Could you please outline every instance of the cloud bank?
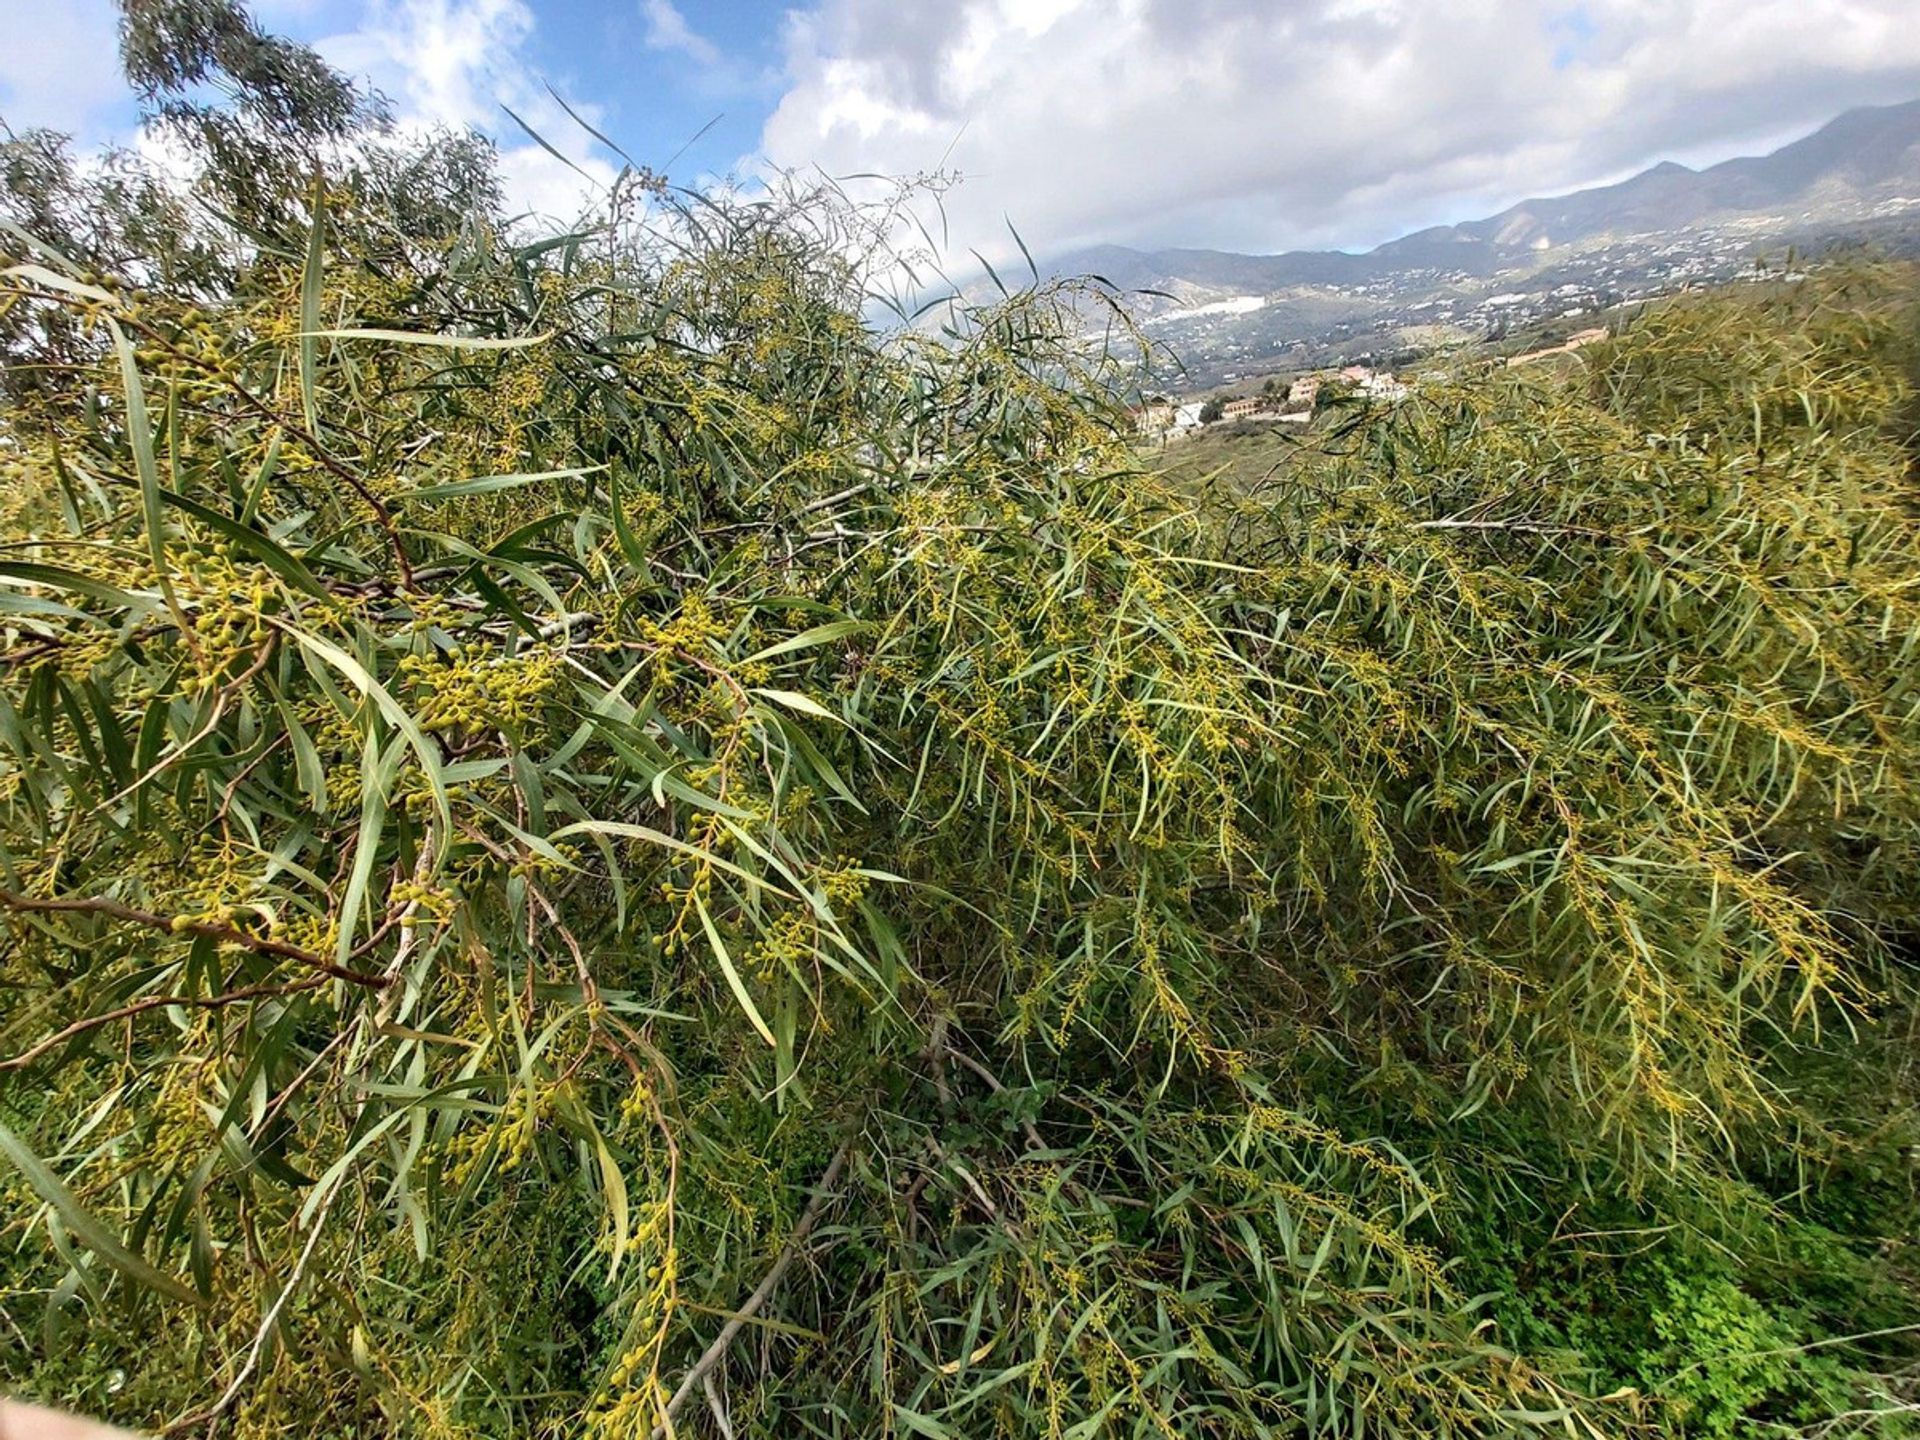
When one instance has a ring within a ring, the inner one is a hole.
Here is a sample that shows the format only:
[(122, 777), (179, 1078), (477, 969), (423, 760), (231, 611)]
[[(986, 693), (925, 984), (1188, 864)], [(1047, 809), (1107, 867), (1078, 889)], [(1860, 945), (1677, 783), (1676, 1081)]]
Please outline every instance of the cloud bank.
[[(563, 223), (578, 215), (591, 196), (611, 183), (617, 171), (533, 74), (522, 53), (535, 25), (534, 11), (522, 0), (374, 0), (356, 26), (317, 41), (315, 47), (335, 68), (368, 81), (391, 100), (401, 126), (476, 128), (499, 140), (501, 177), (510, 205)], [(565, 158), (560, 159), (520, 130), (506, 110), (516, 115)], [(599, 112), (592, 105), (569, 100), (590, 124)]]
[(1522, 0), (964, 0), (914, 7), (891, 0), (825, 0), (786, 19), (787, 89), (765, 124), (762, 149), (774, 165), (904, 174), (946, 165), (968, 178), (946, 201), (956, 242), (1007, 255), (1006, 216), (1038, 250), (1101, 241), (1257, 250), (1371, 244), (1416, 225), (1476, 215), (1523, 197), (1617, 178), (1659, 158), (1708, 159), (1776, 144), (1850, 106), (1920, 96), (1920, 35), (1912, 0), (1591, 0), (1567, 7)]

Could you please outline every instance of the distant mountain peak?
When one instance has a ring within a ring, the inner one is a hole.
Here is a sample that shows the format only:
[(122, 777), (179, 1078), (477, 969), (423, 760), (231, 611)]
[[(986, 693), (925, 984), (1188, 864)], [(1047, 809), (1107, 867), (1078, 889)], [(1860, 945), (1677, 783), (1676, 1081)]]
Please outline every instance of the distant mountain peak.
[(1164, 288), (1169, 280), (1232, 293), (1258, 293), (1337, 279), (1358, 279), (1425, 262), (1458, 265), (1463, 247), (1488, 250), (1487, 263), (1497, 265), (1508, 250), (1518, 259), (1536, 250), (1543, 232), (1556, 247), (1610, 235), (1658, 233), (1794, 207), (1838, 216), (1920, 190), (1920, 98), (1898, 104), (1850, 109), (1808, 135), (1763, 156), (1737, 158), (1697, 170), (1669, 158), (1620, 182), (1555, 196), (1530, 198), (1486, 219), (1418, 230), (1360, 255), (1337, 251), (1252, 255), (1183, 247), (1148, 250), (1116, 245), (1093, 246), (1062, 256), (1049, 268), (1054, 274), (1102, 273), (1124, 288)]
[[(1363, 252), (1307, 251), (1259, 255), (1178, 246), (1152, 250), (1104, 243), (1061, 256), (1045, 269), (1055, 275), (1096, 275), (1133, 294), (1131, 306), (1188, 365), (1191, 380), (1212, 383), (1338, 357), (1375, 359), (1551, 320), (1575, 326), (1594, 307), (1751, 272), (1754, 257), (1795, 247), (1817, 249), (1837, 238), (1869, 238), (1890, 248), (1920, 250), (1920, 104), (1920, 99), (1896, 105), (1856, 108), (1767, 155), (1733, 159), (1697, 170), (1668, 159), (1619, 182), (1525, 201), (1483, 219), (1422, 229)], [(967, 293), (985, 301), (998, 292), (983, 279)]]

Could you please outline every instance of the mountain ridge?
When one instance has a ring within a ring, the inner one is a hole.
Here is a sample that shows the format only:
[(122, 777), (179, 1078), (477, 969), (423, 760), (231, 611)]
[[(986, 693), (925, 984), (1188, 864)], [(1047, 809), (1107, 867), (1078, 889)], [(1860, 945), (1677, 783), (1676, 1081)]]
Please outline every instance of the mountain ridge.
[[(1890, 253), (1920, 253), (1920, 98), (1900, 104), (1852, 109), (1765, 155), (1736, 157), (1698, 170), (1668, 159), (1612, 184), (1525, 199), (1480, 219), (1416, 230), (1364, 251), (1307, 250), (1261, 255), (1193, 247), (1137, 248), (1108, 243), (1072, 249), (1039, 268), (1044, 277), (1094, 276), (1125, 293), (1128, 305), (1182, 372), (1168, 383), (1200, 389), (1260, 374), (1354, 361), (1393, 365), (1524, 330), (1581, 327), (1595, 313), (1695, 285), (1736, 281), (1769, 257), (1864, 242)], [(991, 300), (997, 292), (984, 277), (961, 288), (969, 299)]]
[(1920, 103), (1920, 98), (1893, 105), (1849, 109), (1814, 131), (1765, 155), (1735, 157), (1698, 170), (1666, 159), (1622, 181), (1522, 200), (1489, 217), (1417, 230), (1362, 251), (1299, 250), (1261, 254), (1192, 247), (1141, 248), (1103, 243), (1067, 251), (1045, 267), (1053, 275), (1095, 274), (1123, 289), (1168, 289), (1168, 282), (1211, 290), (1279, 290), (1298, 285), (1363, 282), (1400, 269), (1439, 266), (1479, 273), (1564, 245), (1651, 234), (1797, 207), (1807, 212), (1801, 219), (1897, 199), (1904, 190), (1920, 197)]

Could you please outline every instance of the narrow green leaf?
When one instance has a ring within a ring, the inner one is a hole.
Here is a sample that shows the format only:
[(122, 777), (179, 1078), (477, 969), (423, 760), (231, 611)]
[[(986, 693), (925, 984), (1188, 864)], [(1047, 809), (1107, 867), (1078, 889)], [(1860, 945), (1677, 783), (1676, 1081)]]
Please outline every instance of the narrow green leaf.
[(845, 725), (844, 719), (804, 694), (783, 689), (763, 688), (752, 688), (749, 693), (771, 700), (805, 714)]
[(68, 1231), (113, 1267), (137, 1282), (177, 1300), (197, 1306), (205, 1303), (192, 1289), (133, 1252), (96, 1217), (86, 1210), (63, 1182), (6, 1126), (0, 1123), (0, 1150), (43, 1201), (52, 1207)]
[(550, 155), (598, 188), (600, 184), (577, 164), (566, 156), (550, 143), (526, 121), (506, 105), (502, 104), (501, 108), (525, 134)]
[(537, 472), (490, 475), (459, 481), (423, 486), (403, 492), (395, 498), (410, 500), (439, 500), (492, 492), (549, 480), (579, 477), (595, 473), (607, 467), (601, 465)]
[(0, 270), (0, 276), (11, 279), (18, 279), (80, 299), (112, 306), (118, 306), (118, 299), (109, 292), (62, 275), (48, 267), (33, 263), (21, 263)]
[(316, 816), (326, 814), (328, 805), (325, 769), (315, 743), (291, 706), (283, 699), (277, 702), (278, 713), (289, 737), (295, 758), (296, 780)]
[(416, 720), (354, 657), (327, 641), (289, 624), (276, 622), (298, 644), (339, 672), (386, 716), (405, 737), (419, 760), (435, 799), (438, 817), (445, 828), (451, 826), (448, 800), (437, 747), (420, 728)]
[[(789, 899), (797, 897), (730, 862), (686, 842), (649, 827), (623, 822), (588, 820), (569, 825), (555, 831), (549, 838), (556, 843), (576, 835), (596, 834), (619, 838), (640, 839), (699, 859), (752, 885), (765, 887), (770, 893)], [(742, 813), (721, 809), (718, 813)]]
[(134, 349), (117, 323), (107, 320), (118, 355), (127, 404), (128, 441), (132, 449), (141, 495), (149, 552), (166, 602), (181, 630), (190, 628), (171, 587), (157, 465), (145, 393), (138, 371)]
[(323, 597), (328, 593), (319, 580), (304, 563), (267, 536), (233, 519), (172, 491), (161, 491), (162, 502), (192, 516), (251, 554), (288, 583), (313, 595)]
[(301, 289), (301, 330), (299, 356), (299, 377), (306, 427), (310, 433), (318, 434), (317, 383), (317, 345), (323, 284), (325, 233), (325, 195), (322, 181), (317, 175), (313, 185), (312, 216)]
[(591, 1131), (613, 1230), (613, 1245), (608, 1277), (609, 1286), (616, 1279), (631, 1241), (630, 1208), (629, 1196), (624, 1175), (596, 1125)]
[(0, 580), (13, 580), (24, 583), (69, 591), (111, 604), (138, 609), (149, 608), (152, 602), (108, 583), (62, 567), (34, 562), (0, 560)]
[(755, 1030), (770, 1047), (778, 1047), (775, 1037), (758, 1010), (735, 967), (728, 951), (703, 901), (696, 891), (693, 899), (707, 937), (729, 987)]
[(848, 619), (818, 625), (755, 653), (744, 662), (750, 664), (836, 640), (875, 628), (872, 622)]

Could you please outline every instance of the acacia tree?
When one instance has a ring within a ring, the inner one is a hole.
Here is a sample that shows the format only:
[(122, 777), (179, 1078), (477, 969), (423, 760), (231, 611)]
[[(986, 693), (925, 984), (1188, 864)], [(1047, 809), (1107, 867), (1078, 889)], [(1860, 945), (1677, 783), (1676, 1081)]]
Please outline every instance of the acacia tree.
[[(31, 247), (7, 273), (8, 301), (81, 337), (49, 384), (9, 395), (0, 582), (1, 1123), (10, 1379), (134, 1422), (257, 1433), (930, 1435), (1493, 1434), (1687, 1420), (1688, 1391), (1648, 1410), (1486, 1315), (1477, 1236), (1515, 1237), (1598, 1194), (1746, 1246), (1781, 1157), (1835, 1168), (1898, 1143), (1896, 1089), (1810, 1088), (1812, 1060), (1866, 1066), (1875, 1015), (1905, 983), (1884, 940), (1914, 925), (1915, 548), (1906, 452), (1883, 423), (1904, 398), (1899, 320), (1878, 279), (1662, 312), (1595, 354), (1585, 391), (1486, 379), (1358, 418), (1254, 487), (1178, 488), (1141, 469), (1120, 406), (1132, 358), (1081, 342), (1089, 291), (1043, 288), (961, 317), (943, 337), (870, 332), (851, 240), (872, 230), (832, 196), (662, 205), (654, 225), (533, 238), (502, 227), (483, 184), (437, 191), (447, 226), (402, 225), (350, 145), (365, 108), (220, 5), (129, 12), (155, 86), (224, 73), (320, 87), (323, 145), (215, 184), (300, 239), (238, 247), (218, 303)], [(273, 130), (269, 103), (209, 121)], [(211, 172), (253, 163), (219, 140)]]

